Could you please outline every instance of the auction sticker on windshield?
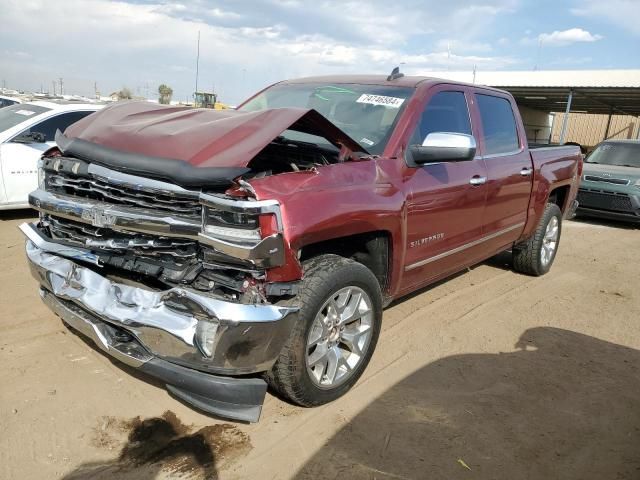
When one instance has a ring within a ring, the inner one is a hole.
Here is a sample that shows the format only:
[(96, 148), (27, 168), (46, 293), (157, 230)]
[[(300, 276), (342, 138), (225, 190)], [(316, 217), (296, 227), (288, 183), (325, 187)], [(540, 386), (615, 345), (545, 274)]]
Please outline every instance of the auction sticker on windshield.
[(379, 95), (367, 94), (363, 94), (355, 101), (358, 103), (363, 103), (368, 104), (385, 106), (393, 108), (399, 108), (405, 100), (402, 98), (392, 97)]

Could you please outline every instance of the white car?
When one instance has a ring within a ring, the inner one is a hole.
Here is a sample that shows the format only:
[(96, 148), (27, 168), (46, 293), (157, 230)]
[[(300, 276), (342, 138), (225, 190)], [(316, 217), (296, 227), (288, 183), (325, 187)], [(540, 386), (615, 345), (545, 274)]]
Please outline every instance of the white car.
[(103, 107), (98, 104), (84, 104), (69, 102), (60, 102), (36, 101), (27, 103), (17, 104), (0, 109), (0, 210), (18, 209), (28, 207), (28, 194), (37, 188), (38, 181), (37, 172), (37, 162), (44, 152), (55, 145), (54, 137), (57, 130), (64, 131), (70, 125)]

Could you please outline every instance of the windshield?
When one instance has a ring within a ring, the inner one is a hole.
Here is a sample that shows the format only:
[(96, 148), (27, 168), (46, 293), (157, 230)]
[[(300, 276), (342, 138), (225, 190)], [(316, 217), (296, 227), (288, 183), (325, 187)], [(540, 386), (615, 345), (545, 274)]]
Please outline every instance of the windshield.
[[(333, 85), (321, 84), (280, 84), (272, 87), (259, 94), (240, 107), (239, 111), (257, 111), (272, 108), (294, 107), (315, 109), (362, 146), (366, 150), (373, 154), (381, 154), (385, 147), (401, 111), (414, 91), (412, 88), (380, 86), (376, 85), (344, 84)], [(292, 140), (328, 144), (327, 140), (311, 135), (298, 133), (288, 130), (282, 135)]]
[(598, 146), (585, 160), (588, 163), (618, 166), (627, 166), (640, 168), (640, 142), (638, 143), (604, 143)]
[(34, 105), (22, 104), (17, 104), (0, 109), (0, 132), (7, 130), (33, 117), (51, 109), (48, 108)]

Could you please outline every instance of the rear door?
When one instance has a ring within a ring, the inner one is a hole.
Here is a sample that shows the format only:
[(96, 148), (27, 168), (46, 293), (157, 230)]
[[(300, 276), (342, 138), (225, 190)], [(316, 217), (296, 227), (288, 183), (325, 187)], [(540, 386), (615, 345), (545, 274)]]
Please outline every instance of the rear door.
[(526, 138), (519, 127), (519, 116), (516, 106), (509, 96), (486, 90), (477, 89), (474, 95), (474, 106), (480, 119), (480, 136), (479, 140), (480, 150), (486, 166), (487, 176), (487, 197), (483, 217), (483, 234), (486, 239), (487, 253), (518, 239), (525, 225), (532, 187), (533, 173), (531, 157), (526, 146)]
[[(402, 290), (411, 290), (433, 279), (455, 271), (477, 259), (477, 242), (482, 234), (482, 217), (486, 193), (484, 160), (478, 157), (470, 161), (433, 163), (421, 165), (410, 165), (405, 176), (405, 188), (407, 192), (407, 243)], [(429, 133), (446, 132), (470, 134), (474, 133), (468, 107), (469, 97), (464, 86), (441, 85), (432, 88), (417, 126), (410, 140), (410, 145), (421, 144)]]
[[(0, 145), (0, 160), (5, 191), (5, 203), (22, 205), (28, 202), (28, 194), (37, 188), (37, 163), (42, 154), (48, 149), (55, 145), (54, 139), (57, 129), (64, 131), (68, 126), (93, 112), (89, 111), (81, 111), (77, 112), (65, 112), (43, 120), (22, 131), (8, 142)], [(32, 132), (42, 133), (45, 137), (45, 143), (26, 143), (14, 141), (19, 137)]]

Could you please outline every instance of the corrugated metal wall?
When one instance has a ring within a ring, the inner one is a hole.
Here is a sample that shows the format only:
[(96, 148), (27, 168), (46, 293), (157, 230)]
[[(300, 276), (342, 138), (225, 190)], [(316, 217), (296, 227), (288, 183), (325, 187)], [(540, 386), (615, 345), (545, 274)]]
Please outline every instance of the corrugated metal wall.
[[(579, 143), (588, 148), (592, 147), (604, 140), (605, 132), (609, 115), (570, 113), (566, 137), (565, 141), (570, 141)], [(638, 138), (639, 121), (637, 117), (622, 115), (612, 115), (607, 138), (624, 139), (634, 139)], [(564, 113), (556, 113), (552, 131), (552, 135), (551, 139), (552, 143), (559, 143)]]

